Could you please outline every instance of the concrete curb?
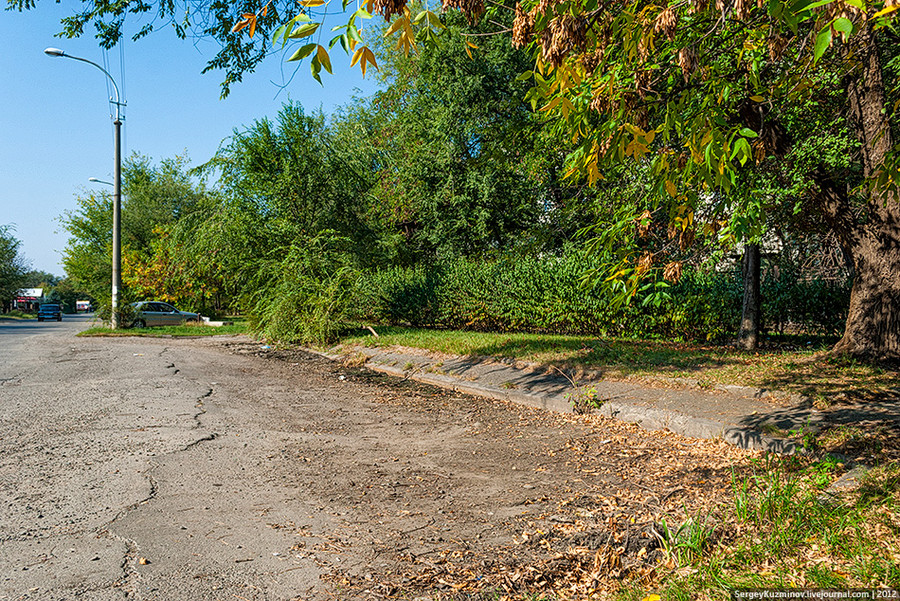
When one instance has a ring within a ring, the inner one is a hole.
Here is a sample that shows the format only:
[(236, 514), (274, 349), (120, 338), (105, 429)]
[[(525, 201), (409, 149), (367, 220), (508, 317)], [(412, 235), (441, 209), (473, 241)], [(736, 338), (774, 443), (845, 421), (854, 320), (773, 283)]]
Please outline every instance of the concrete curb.
[(216, 327), (220, 327), (233, 325), (233, 321), (215, 321), (208, 317), (200, 316), (201, 321), (207, 326)]
[[(739, 426), (716, 420), (653, 407), (644, 407), (612, 400), (605, 400), (596, 412), (608, 417), (635, 424), (647, 430), (667, 430), (690, 437), (709, 439), (721, 439), (740, 448), (786, 454), (803, 453), (803, 449), (795, 441), (765, 435), (755, 428)], [(379, 361), (375, 361), (368, 353), (367, 360), (363, 366), (372, 371), (403, 379), (407, 379), (467, 394), (511, 402), (540, 409), (563, 413), (572, 413), (573, 409), (567, 395), (553, 394), (534, 394), (489, 385), (476, 381), (469, 381), (447, 375), (419, 370), (421, 365), (414, 369), (405, 369)], [(331, 353), (305, 349), (309, 352), (333, 361), (342, 361), (351, 353)]]

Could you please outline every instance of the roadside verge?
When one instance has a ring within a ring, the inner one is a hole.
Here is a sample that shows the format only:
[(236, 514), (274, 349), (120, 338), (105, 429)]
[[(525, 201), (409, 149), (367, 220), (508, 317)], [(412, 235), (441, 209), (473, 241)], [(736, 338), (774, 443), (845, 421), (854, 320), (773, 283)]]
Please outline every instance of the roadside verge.
[(683, 435), (708, 439), (720, 438), (741, 448), (788, 454), (802, 451), (802, 446), (791, 438), (771, 434), (801, 433), (819, 430), (828, 417), (826, 413), (816, 410), (809, 399), (749, 387), (725, 386), (705, 389), (680, 382), (657, 380), (625, 381), (607, 380), (598, 372), (566, 373), (537, 364), (492, 358), (449, 356), (406, 347), (385, 349), (343, 345), (324, 352), (312, 351), (334, 360), (365, 366), (374, 371), (475, 395), (504, 400), (558, 412), (573, 412), (579, 405), (593, 412), (636, 424), (648, 430), (666, 429)]

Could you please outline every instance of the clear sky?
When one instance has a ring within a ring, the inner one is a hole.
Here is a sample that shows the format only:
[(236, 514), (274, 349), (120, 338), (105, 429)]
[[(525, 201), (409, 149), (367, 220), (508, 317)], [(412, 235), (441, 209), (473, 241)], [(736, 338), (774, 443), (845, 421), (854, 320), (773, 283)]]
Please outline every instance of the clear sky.
[[(87, 181), (91, 177), (112, 182), (114, 158), (113, 129), (105, 75), (93, 66), (66, 58), (52, 58), (42, 52), (49, 46), (103, 65), (105, 56), (90, 31), (77, 40), (53, 37), (61, 28), (59, 21), (81, 4), (42, 0), (29, 12), (0, 11), (0, 203), (0, 225), (12, 224), (23, 254), (33, 268), (64, 276), (60, 261), (67, 237), (57, 217), (75, 207), (75, 196), (95, 187), (110, 189)], [(123, 158), (137, 152), (158, 160), (186, 153), (194, 166), (207, 161), (230, 134), (263, 117), (274, 118), (287, 100), (299, 101), (307, 110), (322, 108), (327, 114), (351, 101), (352, 96), (367, 95), (377, 88), (371, 74), (364, 80), (337, 45), (333, 55), (334, 77), (322, 72), (324, 88), (310, 76), (308, 63), (304, 61), (294, 77), (295, 63), (287, 63), (278, 55), (271, 56), (255, 73), (246, 75), (225, 100), (219, 100), (222, 72), (199, 73), (219, 48), (213, 41), (179, 40), (169, 28), (132, 43), (129, 36), (139, 29), (137, 23), (127, 24), (123, 53), (117, 48), (108, 53), (109, 69), (127, 100), (123, 130)], [(119, 61), (124, 54), (124, 77)]]

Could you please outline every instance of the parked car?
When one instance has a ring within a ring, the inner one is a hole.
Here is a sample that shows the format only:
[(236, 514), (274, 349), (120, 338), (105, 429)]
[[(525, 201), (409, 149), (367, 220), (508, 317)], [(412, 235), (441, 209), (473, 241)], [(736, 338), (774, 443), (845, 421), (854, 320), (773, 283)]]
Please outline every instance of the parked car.
[(178, 325), (184, 322), (200, 322), (199, 314), (179, 310), (167, 303), (159, 301), (143, 301), (131, 304), (133, 315), (130, 322), (130, 326), (139, 328), (155, 326)]
[(40, 305), (37, 314), (37, 320), (40, 322), (45, 320), (54, 319), (61, 322), (62, 316), (61, 308), (59, 304), (50, 304), (48, 303)]

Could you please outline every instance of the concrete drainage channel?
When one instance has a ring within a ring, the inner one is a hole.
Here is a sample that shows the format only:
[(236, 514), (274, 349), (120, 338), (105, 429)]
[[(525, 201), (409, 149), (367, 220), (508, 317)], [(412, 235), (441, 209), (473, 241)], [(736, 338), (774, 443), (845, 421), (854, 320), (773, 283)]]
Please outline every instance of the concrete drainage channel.
[[(304, 350), (334, 361), (361, 365), (372, 371), (473, 395), (512, 402), (541, 409), (563, 413), (573, 413), (573, 405), (588, 391), (595, 402), (589, 411), (638, 425), (647, 430), (667, 430), (690, 437), (709, 439), (720, 438), (740, 448), (783, 454), (806, 453), (802, 446), (791, 439), (767, 435), (759, 426), (767, 424), (783, 432), (821, 426), (822, 416), (802, 398), (790, 397), (792, 407), (774, 404), (766, 397), (783, 395), (745, 387), (725, 386), (712, 389), (684, 388), (685, 381), (678, 381), (679, 388), (654, 388), (631, 382), (604, 381), (589, 373), (572, 375), (538, 365), (488, 358), (440, 357), (410, 349), (395, 351), (364, 347), (349, 347), (323, 352), (310, 349)], [(839, 493), (856, 488), (869, 468), (842, 456), (834, 456), (837, 461), (847, 464), (849, 470), (820, 495), (820, 501), (826, 503)]]
[[(335, 352), (308, 351), (335, 361), (358, 362), (373, 371), (474, 395), (513, 402), (554, 412), (571, 413), (576, 396), (589, 389), (598, 406), (591, 411), (637, 425), (649, 430), (665, 429), (687, 436), (710, 439), (720, 438), (741, 448), (787, 454), (802, 452), (802, 448), (792, 440), (767, 435), (752, 425), (739, 423), (743, 419), (751, 421), (773, 407), (763, 399), (765, 393), (754, 389), (731, 387), (711, 391), (676, 389), (646, 388), (632, 382), (615, 382), (591, 379), (581, 380), (537, 366), (489, 359), (459, 357), (439, 359), (428, 355), (408, 352), (395, 352), (363, 347), (355, 347)], [(803, 415), (785, 416), (779, 417), (779, 428), (785, 431), (808, 424)], [(727, 419), (715, 419), (717, 414)]]

